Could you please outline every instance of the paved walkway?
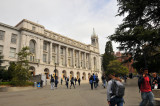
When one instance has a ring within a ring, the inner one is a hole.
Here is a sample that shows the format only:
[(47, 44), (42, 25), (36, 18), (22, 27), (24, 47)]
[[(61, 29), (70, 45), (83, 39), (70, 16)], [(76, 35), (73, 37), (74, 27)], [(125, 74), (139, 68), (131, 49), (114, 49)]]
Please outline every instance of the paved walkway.
[[(73, 89), (68, 89), (63, 85), (59, 85), (58, 89), (52, 90), (50, 90), (50, 86), (47, 86), (41, 89), (31, 90), (24, 91), (10, 92), (0, 92), (0, 106), (108, 106), (106, 98), (106, 89), (102, 88), (100, 83), (99, 88), (92, 90), (90, 90), (90, 85), (88, 84), (84, 84), (80, 86), (76, 86), (76, 89), (72, 88)], [(125, 102), (124, 106), (138, 106), (141, 100), (137, 85), (137, 79), (131, 79), (133, 80), (128, 80), (128, 81), (126, 85), (126, 90), (124, 100), (125, 98)]]

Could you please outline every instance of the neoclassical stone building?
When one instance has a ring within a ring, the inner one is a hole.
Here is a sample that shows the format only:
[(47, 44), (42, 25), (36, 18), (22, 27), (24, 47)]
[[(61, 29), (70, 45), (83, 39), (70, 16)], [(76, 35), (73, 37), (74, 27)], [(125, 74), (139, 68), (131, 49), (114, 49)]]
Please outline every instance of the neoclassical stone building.
[(48, 75), (54, 74), (55, 64), (56, 62), (56, 67), (57, 71), (56, 74), (58, 75), (59, 79), (64, 77), (65, 76), (81, 78), (82, 81), (88, 80), (88, 79), (92, 73), (94, 73), (101, 77), (101, 57), (99, 51), (99, 47), (98, 38), (93, 29), (93, 33), (91, 36), (91, 44), (89, 45), (80, 42), (69, 38), (48, 30), (43, 26), (25, 19), (22, 20), (22, 21), (18, 23), (15, 27), (1, 23), (0, 24), (0, 52), (4, 57), (5, 62), (4, 65), (8, 65), (10, 60), (11, 61), (17, 61), (17, 57), (16, 53), (17, 53), (24, 47), (29, 45), (30, 51), (33, 54), (28, 57), (30, 64), (30, 70), (32, 73), (32, 75), (46, 74), (47, 79), (49, 79)]

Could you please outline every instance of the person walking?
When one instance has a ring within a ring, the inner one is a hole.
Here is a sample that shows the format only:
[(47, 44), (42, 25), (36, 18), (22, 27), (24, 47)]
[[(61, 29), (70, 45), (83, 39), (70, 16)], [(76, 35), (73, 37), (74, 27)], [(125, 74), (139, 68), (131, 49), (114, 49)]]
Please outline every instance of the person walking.
[(54, 78), (52, 76), (50, 81), (51, 85), (51, 90), (54, 90)]
[(74, 81), (74, 77), (72, 77), (70, 81), (71, 83), (70, 88), (71, 90), (71, 85), (72, 87), (72, 84), (75, 89)]
[(80, 87), (80, 81), (81, 83), (80, 77), (78, 80), (79, 85)]
[(96, 77), (93, 72), (93, 80), (94, 88), (98, 87), (96, 85)]
[(91, 75), (90, 79), (89, 77), (89, 82), (91, 86), (91, 90), (93, 90), (93, 76)]
[(105, 74), (103, 74), (102, 79), (102, 83), (103, 83), (102, 85), (105, 89), (106, 85), (106, 78)]
[(59, 77), (55, 76), (55, 88), (59, 87), (57, 86), (58, 84), (58, 78)]
[(62, 77), (61, 80), (61, 86), (63, 82), (63, 81)]
[(69, 77), (67, 78), (66, 76), (65, 80), (66, 78), (66, 86), (68, 90), (68, 87)]
[(152, 75), (153, 77), (152, 85), (152, 89), (160, 89), (160, 78), (155, 71)]
[(75, 86), (77, 81), (77, 80), (76, 76), (74, 80), (75, 80)]
[(41, 78), (40, 85), (42, 89), (43, 87), (43, 82), (44, 82)]
[(141, 92), (141, 96), (142, 100), (140, 104), (140, 106), (146, 106), (149, 100), (149, 106), (154, 106), (154, 95), (153, 95), (151, 86), (152, 86), (151, 82), (151, 78), (152, 77), (148, 76), (148, 69), (143, 69), (143, 74), (139, 77), (138, 81), (138, 85)]
[(123, 106), (124, 100), (123, 98), (124, 94), (125, 87), (124, 86), (121, 82), (120, 78), (114, 76), (114, 74), (111, 74), (107, 77), (109, 77), (109, 79), (107, 87), (107, 99), (109, 106), (115, 106), (115, 105), (119, 106)]

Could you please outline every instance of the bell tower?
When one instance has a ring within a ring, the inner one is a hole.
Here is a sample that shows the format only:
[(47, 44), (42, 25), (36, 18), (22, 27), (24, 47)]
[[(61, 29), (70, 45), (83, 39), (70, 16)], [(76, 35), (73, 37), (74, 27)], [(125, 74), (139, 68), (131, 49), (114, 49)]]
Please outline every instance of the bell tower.
[(93, 34), (91, 36), (91, 45), (96, 46), (94, 47), (99, 48), (98, 38), (98, 34), (97, 36), (93, 27)]

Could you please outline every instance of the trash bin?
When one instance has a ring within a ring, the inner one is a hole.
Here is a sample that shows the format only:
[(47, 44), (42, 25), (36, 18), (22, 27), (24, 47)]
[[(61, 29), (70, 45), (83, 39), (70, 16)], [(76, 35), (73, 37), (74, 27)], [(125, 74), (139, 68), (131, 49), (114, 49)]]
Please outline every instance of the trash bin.
[(37, 82), (34, 82), (34, 87), (37, 87)]
[(40, 82), (37, 82), (37, 87), (40, 87)]

